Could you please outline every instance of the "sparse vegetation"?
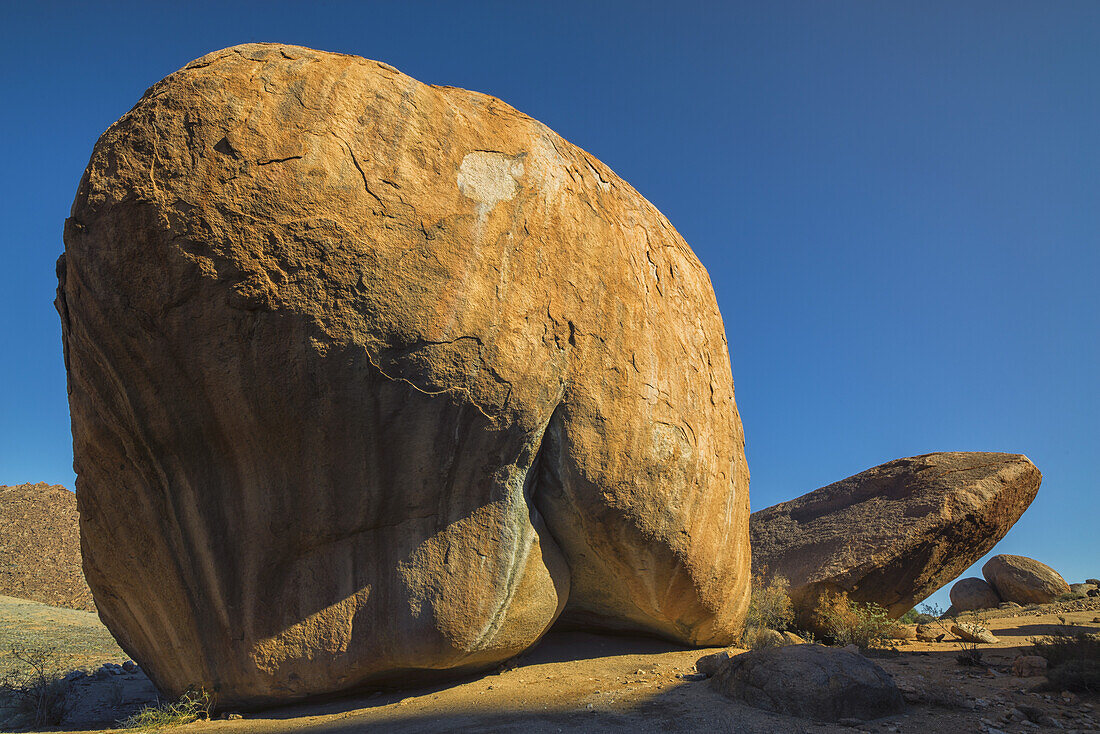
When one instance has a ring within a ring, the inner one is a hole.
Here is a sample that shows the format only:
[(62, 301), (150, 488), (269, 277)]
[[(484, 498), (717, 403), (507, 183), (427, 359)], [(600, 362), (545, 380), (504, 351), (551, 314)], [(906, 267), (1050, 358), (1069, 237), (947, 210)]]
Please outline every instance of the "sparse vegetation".
[(789, 594), (789, 581), (780, 575), (768, 579), (766, 569), (752, 575), (750, 601), (743, 641), (744, 646), (750, 649), (758, 649), (783, 645), (784, 641), (780, 633), (788, 628), (794, 619), (794, 610)]
[(908, 625), (917, 624), (927, 624), (934, 621), (935, 617), (927, 613), (919, 612), (914, 608), (906, 612), (897, 622)]
[(1059, 603), (1089, 598), (1086, 592), (1070, 591), (1055, 598), (1053, 602)]
[(1029, 639), (1034, 647), (1034, 653), (1046, 659), (1048, 666), (1047, 678), (1052, 689), (1091, 692), (1100, 692), (1100, 635), (1080, 632), (1062, 633), (1041, 638)]
[(761, 627), (781, 631), (787, 629), (794, 619), (794, 612), (789, 592), (789, 580), (779, 575), (766, 580), (766, 568), (760, 572), (753, 575), (751, 589), (750, 604), (746, 622), (748, 627)]
[(204, 689), (187, 691), (179, 700), (172, 702), (164, 702), (152, 707), (146, 707), (119, 723), (122, 729), (147, 730), (185, 724), (201, 719), (208, 719), (214, 701)]
[(978, 648), (978, 643), (963, 641), (958, 642), (960, 653), (955, 657), (958, 664), (965, 666), (979, 667), (984, 665), (982, 658), (982, 650)]
[(868, 649), (881, 646), (897, 632), (898, 623), (889, 617), (886, 609), (875, 603), (862, 603), (851, 601), (844, 592), (824, 594), (821, 598), (821, 606), (818, 612), (824, 621), (833, 642), (841, 646), (853, 644), (862, 649)]
[(5, 711), (0, 717), (8, 726), (23, 726), (38, 727), (59, 725), (72, 706), (72, 686), (65, 678), (59, 654), (55, 648), (40, 648), (12, 647), (10, 656), (20, 665), (0, 679), (0, 709)]

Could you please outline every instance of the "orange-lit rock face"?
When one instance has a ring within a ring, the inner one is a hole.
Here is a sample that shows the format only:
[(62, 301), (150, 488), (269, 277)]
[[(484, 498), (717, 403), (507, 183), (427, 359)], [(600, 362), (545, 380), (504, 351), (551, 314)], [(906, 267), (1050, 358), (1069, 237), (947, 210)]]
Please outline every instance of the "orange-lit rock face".
[(379, 62), (288, 46), (248, 45), (213, 53), (158, 83), (98, 141), (67, 224), (58, 301), (66, 345), (85, 568), (102, 617), (124, 646), (169, 694), (198, 683), (217, 690), (222, 704), (257, 705), (353, 687), (488, 666), (530, 646), (562, 614), (575, 625), (653, 633), (688, 643), (724, 644), (738, 635), (748, 601), (748, 477), (724, 331), (707, 272), (659, 211), (599, 161), (494, 97), (458, 89), (429, 87)]

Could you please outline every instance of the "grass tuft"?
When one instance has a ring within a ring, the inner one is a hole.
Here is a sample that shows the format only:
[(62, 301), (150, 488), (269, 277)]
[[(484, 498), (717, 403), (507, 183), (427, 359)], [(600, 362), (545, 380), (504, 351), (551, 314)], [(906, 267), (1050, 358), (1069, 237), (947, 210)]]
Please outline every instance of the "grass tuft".
[(200, 719), (209, 719), (209, 713), (213, 703), (211, 696), (203, 689), (187, 691), (179, 700), (172, 702), (164, 702), (152, 707), (147, 706), (119, 723), (121, 728), (130, 730), (155, 729), (187, 724)]

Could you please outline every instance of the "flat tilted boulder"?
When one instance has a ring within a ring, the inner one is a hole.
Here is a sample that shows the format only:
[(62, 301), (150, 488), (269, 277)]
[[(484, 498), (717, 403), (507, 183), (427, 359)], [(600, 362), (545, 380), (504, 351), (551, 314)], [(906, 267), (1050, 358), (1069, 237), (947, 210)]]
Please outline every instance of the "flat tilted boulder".
[(854, 601), (879, 603), (896, 619), (959, 574), (989, 551), (1007, 532), (1034, 499), (1042, 479), (1039, 470), (1023, 455), (992, 453), (947, 452), (895, 460), (791, 500), (752, 514), (750, 520), (753, 568), (788, 578), (799, 622), (807, 628), (825, 631), (815, 613), (823, 595), (844, 592)]
[(380, 62), (289, 46), (253, 43), (212, 53), (156, 84), (97, 142), (67, 223), (58, 297), (68, 373), (85, 569), (104, 623), (168, 696), (201, 684), (224, 706), (257, 706), (369, 685), (398, 685), (491, 666), (531, 646), (561, 616), (575, 626), (655, 634), (688, 644), (725, 645), (737, 639), (748, 603), (748, 477), (723, 325), (707, 273), (666, 217), (601, 162), (500, 100), (475, 92), (423, 84)]
[(959, 612), (996, 608), (1003, 601), (994, 589), (984, 579), (976, 578), (964, 578), (956, 582), (950, 589), (949, 596), (952, 607)]
[(1024, 605), (1049, 603), (1059, 596), (1070, 592), (1070, 587), (1063, 577), (1050, 567), (1036, 560), (1023, 556), (1002, 554), (991, 557), (982, 568), (982, 575), (1004, 600)]

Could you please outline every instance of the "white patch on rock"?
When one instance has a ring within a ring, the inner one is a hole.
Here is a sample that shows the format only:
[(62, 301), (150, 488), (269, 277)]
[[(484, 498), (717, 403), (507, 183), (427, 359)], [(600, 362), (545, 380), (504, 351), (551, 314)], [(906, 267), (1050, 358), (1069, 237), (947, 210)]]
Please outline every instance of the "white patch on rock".
[(457, 183), (459, 190), (464, 196), (480, 203), (488, 210), (501, 201), (512, 200), (518, 189), (516, 182), (524, 173), (524, 165), (522, 161), (497, 152), (475, 151), (465, 155), (458, 172)]
[(543, 196), (552, 200), (558, 196), (568, 180), (567, 163), (554, 145), (547, 137), (543, 136), (535, 139), (529, 155), (533, 177), (536, 179)]

